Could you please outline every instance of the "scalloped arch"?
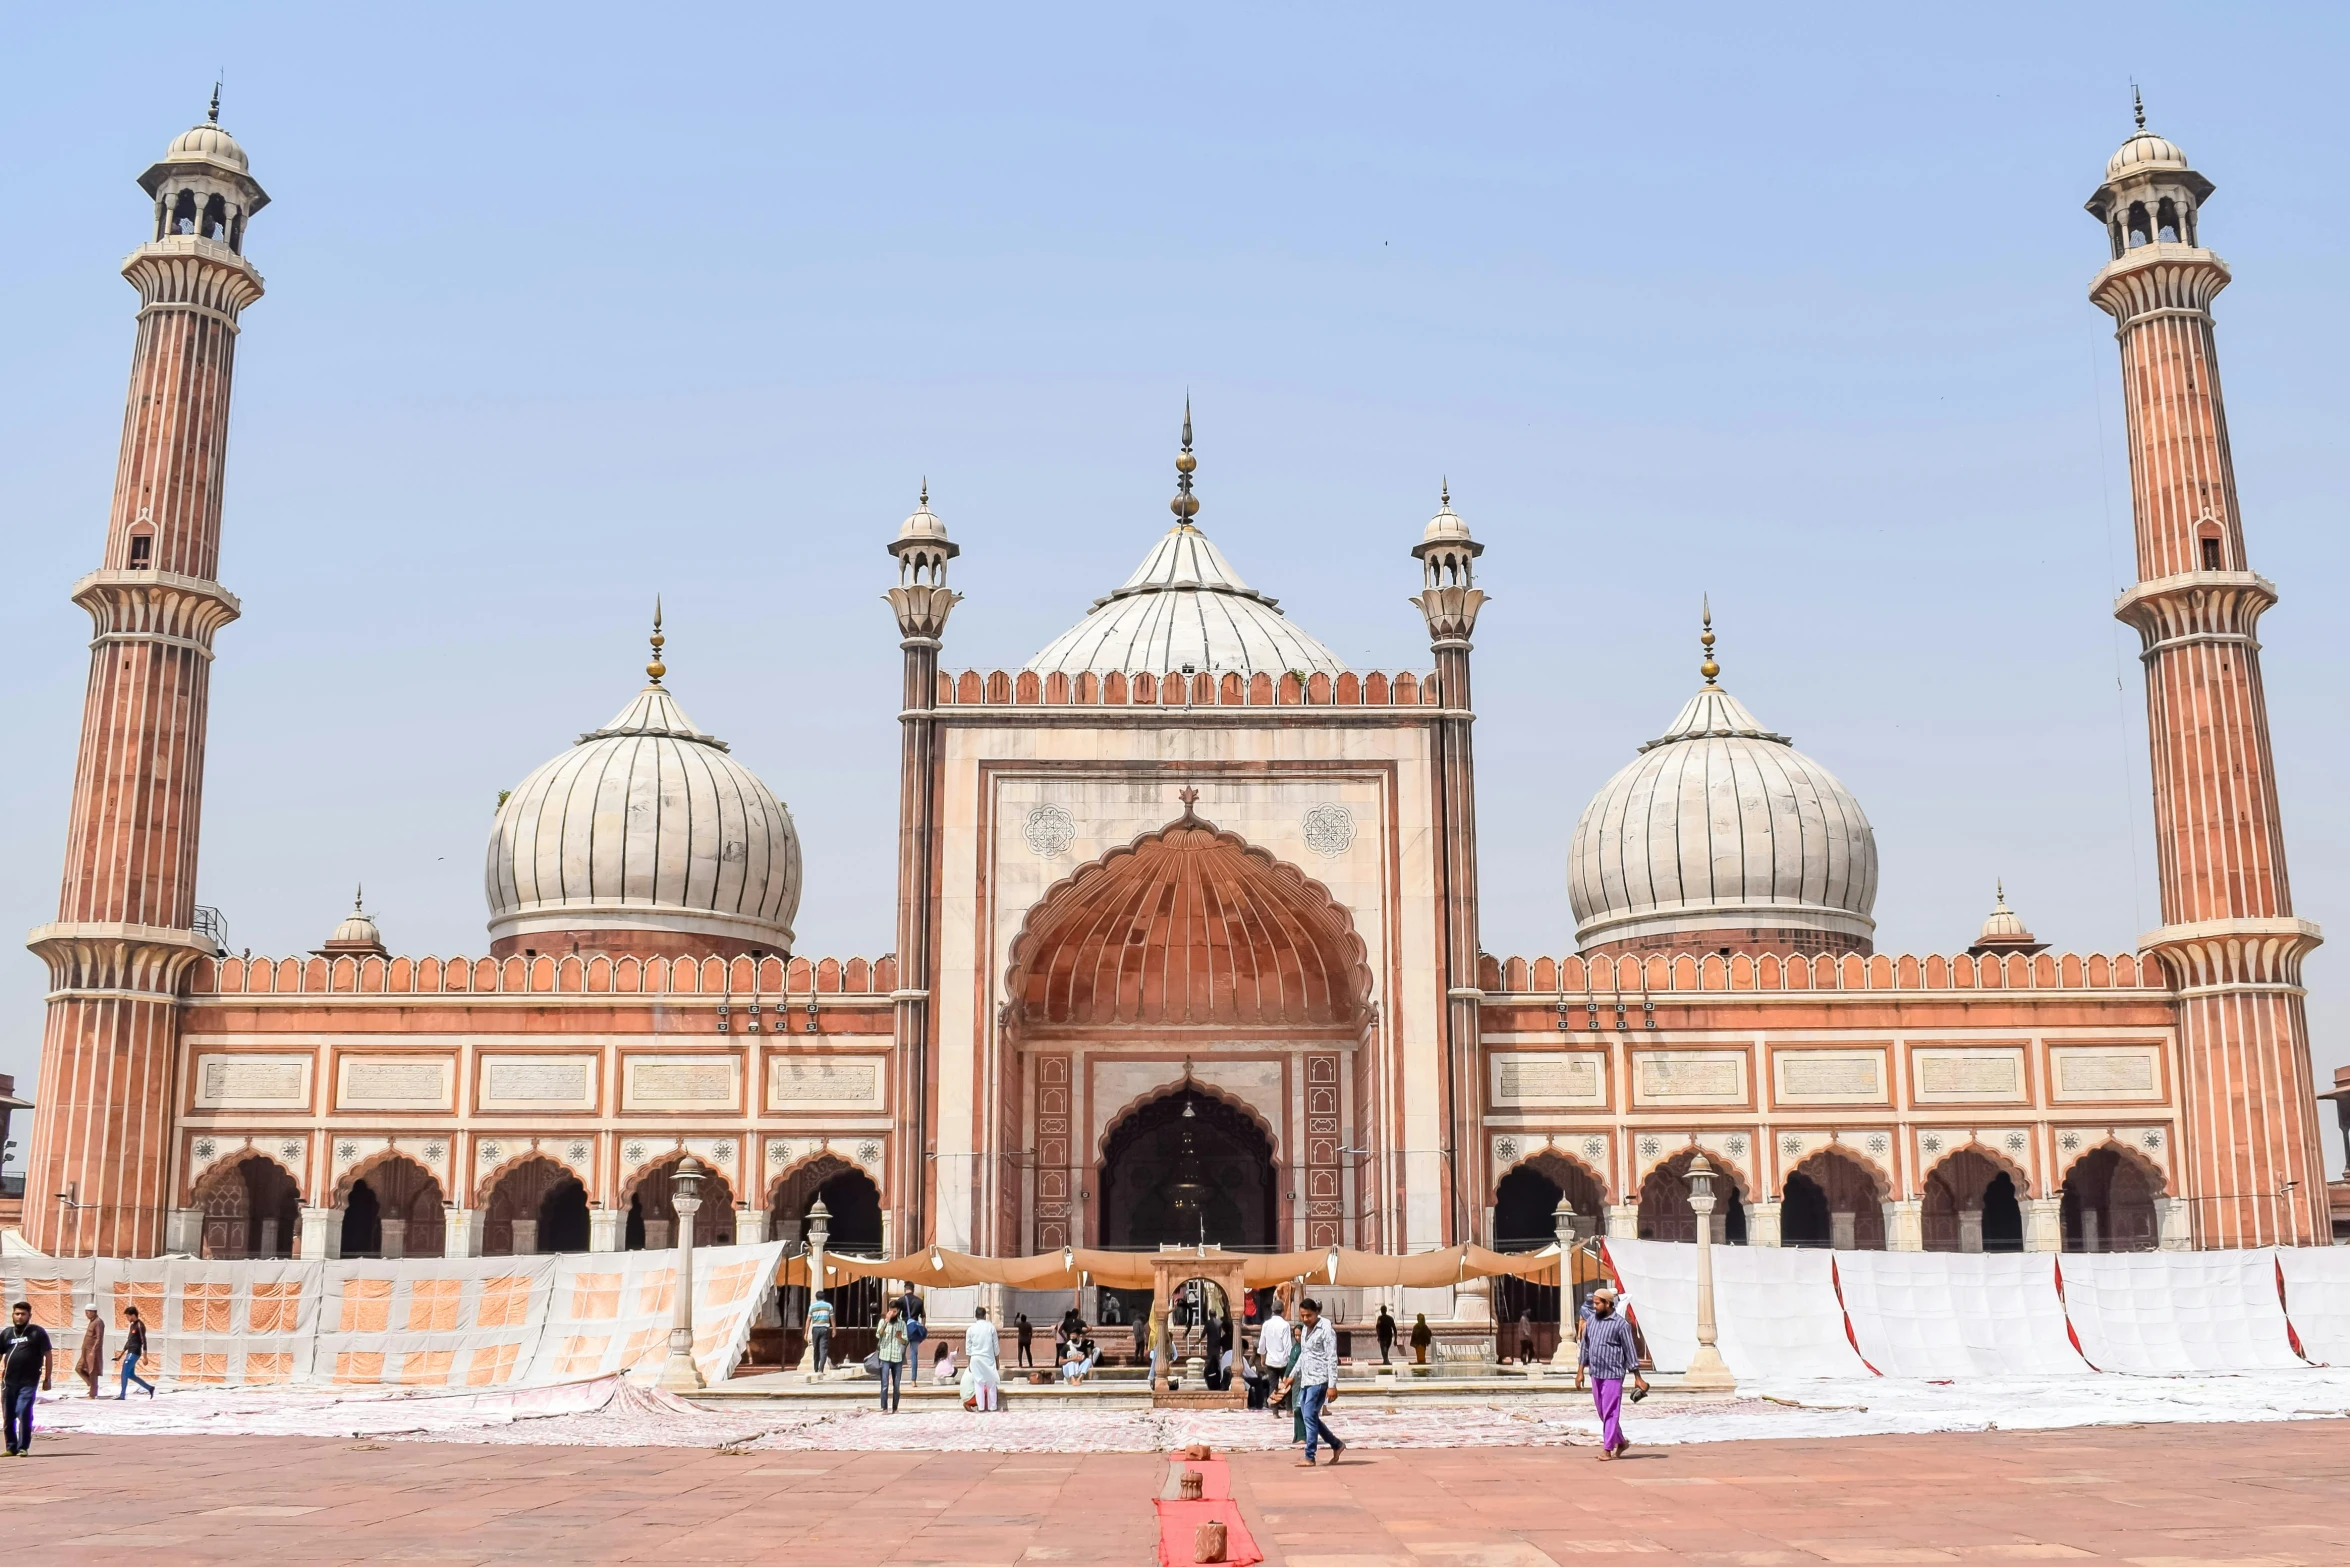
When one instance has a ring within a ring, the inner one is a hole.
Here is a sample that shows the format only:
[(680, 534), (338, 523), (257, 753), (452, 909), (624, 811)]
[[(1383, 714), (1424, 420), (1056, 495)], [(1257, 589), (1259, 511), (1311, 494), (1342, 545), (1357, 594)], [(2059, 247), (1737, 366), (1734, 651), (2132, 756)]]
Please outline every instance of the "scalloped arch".
[(1047, 1024), (1322, 1026), (1359, 1023), (1371, 995), (1372, 975), (1351, 915), (1324, 886), (1287, 862), (1187, 810), (1182, 817), (1100, 857), (1049, 889), (1029, 911), (1009, 951), (1005, 993), (1023, 1021)]
[(2011, 1177), (2019, 1200), (2037, 1195), (2029, 1174), (2014, 1157), (1976, 1137), (1956, 1147), (1946, 1149), (1920, 1172), (1919, 1190), (1923, 1193), (1925, 1180), (1948, 1161), (1963, 1153), (1975, 1153)]
[(1148, 1105), (1184, 1092), (1192, 1092), (1217, 1101), (1239, 1112), (1265, 1136), (1276, 1170), (1285, 1164), (1278, 1132), (1259, 1109), (1233, 1093), (1194, 1078), (1158, 1086), (1136, 1095), (1105, 1119), (1102, 1131), (1095, 1141), (1093, 1156), (1097, 1165), (1107, 1157), (1109, 1140), (1129, 1118)]
[[(624, 1210), (631, 1198), (647, 1179), (657, 1172), (673, 1167), (690, 1153), (701, 1163), (704, 1180), (724, 1188), (730, 1207), (737, 1196), (737, 1185), (729, 1168), (715, 1163), (705, 1156), (685, 1147), (675, 1147), (648, 1160), (628, 1176), (619, 1189), (616, 1205)], [(709, 1187), (705, 1186), (703, 1201), (709, 1202)]]
[(199, 1204), (206, 1191), (227, 1172), (253, 1158), (259, 1158), (274, 1165), (286, 1174), (294, 1184), (297, 1194), (306, 1206), (310, 1203), (308, 1185), (302, 1173), (273, 1151), (248, 1138), (242, 1149), (223, 1155), (204, 1171), (191, 1188), (191, 1195)]
[(1783, 1200), (1786, 1179), (1818, 1159), (1842, 1157), (1861, 1169), (1873, 1186), (1880, 1201), (1894, 1201), (1898, 1186), (1892, 1171), (1874, 1157), (1849, 1142), (1831, 1141), (1807, 1152), (1793, 1165), (1786, 1168), (1781, 1177), (1779, 1194)]
[(1571, 1167), (1595, 1183), (1605, 1201), (1614, 1202), (1612, 1186), (1606, 1175), (1582, 1157), (1565, 1149), (1553, 1145), (1528, 1150), (1515, 1160), (1495, 1173), (1486, 1201), (1497, 1201), (1501, 1180), (1514, 1170), (1529, 1167), (1541, 1172), (1541, 1162), (1546, 1159), (1555, 1159)]
[(765, 1206), (771, 1210), (781, 1197), (783, 1188), (803, 1172), (826, 1163), (836, 1166), (835, 1174), (856, 1174), (862, 1176), (879, 1191), (880, 1185), (873, 1173), (844, 1153), (827, 1146), (800, 1155), (781, 1168), (764, 1186), (762, 1195)]
[(2088, 1144), (2068, 1155), (2059, 1149), (2055, 1189), (2060, 1193), (2073, 1168), (2086, 1158), (2102, 1149), (2111, 1148), (2126, 1161), (2136, 1166), (2152, 1183), (2151, 1196), (2158, 1198), (2172, 1196), (2171, 1179), (2168, 1173), (2141, 1150), (2126, 1143), (2109, 1131), (2101, 1140)]
[(448, 1190), (446, 1181), (419, 1158), (405, 1149), (397, 1147), (381, 1147), (356, 1162), (338, 1177), (332, 1190), (333, 1206), (339, 1208), (345, 1206), (351, 1186), (384, 1164), (397, 1160), (409, 1164), (422, 1176), (447, 1196)]

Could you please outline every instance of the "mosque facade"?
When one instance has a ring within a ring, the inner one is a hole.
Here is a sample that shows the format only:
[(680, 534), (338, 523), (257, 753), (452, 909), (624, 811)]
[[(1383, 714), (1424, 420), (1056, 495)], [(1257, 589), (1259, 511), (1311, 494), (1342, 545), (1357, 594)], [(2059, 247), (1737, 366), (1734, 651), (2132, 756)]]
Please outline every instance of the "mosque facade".
[(2255, 627), (2277, 591), (2250, 568), (2227, 445), (2210, 308), (2230, 272), (2198, 235), (2210, 183), (2140, 121), (2089, 202), (2111, 251), (2090, 295), (2115, 320), (2124, 369), (2139, 573), (2115, 612), (2143, 635), (2163, 926), (2116, 953), (2050, 952), (2003, 899), (1961, 951), (1911, 955), (1876, 950), (1877, 847), (1860, 801), (1725, 685), (1709, 618), (1693, 690), (1583, 809), (1567, 856), (1561, 953), (1500, 958), (1479, 944), (1472, 667), (1481, 545), (1446, 497), (1396, 566), (1415, 575), (1430, 657), (1414, 670), (1354, 670), (1239, 574), (1202, 528), (1187, 412), (1169, 528), (1134, 571), (1020, 670), (952, 666), (954, 540), (926, 496), (886, 543), (903, 664), (897, 937), (890, 954), (819, 957), (795, 930), (802, 862), (791, 812), (680, 704), (657, 617), (645, 685), (506, 794), (486, 848), (486, 943), (456, 957), (401, 954), (358, 905), (313, 952), (268, 958), (222, 950), (194, 902), (213, 639), (240, 611), (217, 571), (234, 344), (264, 281), (246, 255), (246, 224), (269, 200), (214, 109), (143, 176), (153, 231), (123, 267), (141, 300), (118, 477), (101, 562), (72, 592), (95, 622), (58, 920), (31, 934), (52, 975), (23, 1215), (29, 1241), (51, 1254), (462, 1255), (666, 1245), (676, 1224), (669, 1173), (691, 1152), (723, 1190), (695, 1219), (704, 1242), (801, 1236), (821, 1198), (835, 1248), (1013, 1253), (1196, 1241), (1275, 1250), (1547, 1244), (1554, 1231), (1692, 1237), (1686, 1167), (1700, 1150), (1733, 1188), (1711, 1222), (1729, 1243), (1952, 1250), (2186, 1248), (2320, 1241), (2328, 1222), (2300, 963), (2320, 934), (2291, 910)]

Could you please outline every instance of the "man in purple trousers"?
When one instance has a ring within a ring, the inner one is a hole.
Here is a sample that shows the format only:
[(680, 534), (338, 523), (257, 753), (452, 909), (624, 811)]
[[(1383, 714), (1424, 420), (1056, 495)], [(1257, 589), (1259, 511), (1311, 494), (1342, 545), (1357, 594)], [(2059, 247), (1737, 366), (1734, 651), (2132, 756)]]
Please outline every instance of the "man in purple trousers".
[(1602, 1424), (1602, 1460), (1612, 1460), (1631, 1447), (1621, 1431), (1620, 1416), (1624, 1382), (1628, 1379), (1645, 1392), (1647, 1385), (1638, 1367), (1638, 1352), (1629, 1323), (1615, 1312), (1615, 1291), (1604, 1286), (1591, 1294), (1592, 1316), (1581, 1339), (1578, 1367), (1589, 1372), (1593, 1382), (1596, 1408)]

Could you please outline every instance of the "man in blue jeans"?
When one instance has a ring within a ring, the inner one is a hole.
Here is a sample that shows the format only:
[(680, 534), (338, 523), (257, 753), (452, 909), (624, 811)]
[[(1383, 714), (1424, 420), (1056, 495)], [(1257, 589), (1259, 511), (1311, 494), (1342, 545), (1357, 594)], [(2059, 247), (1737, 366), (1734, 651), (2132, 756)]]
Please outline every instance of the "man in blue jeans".
[(1299, 1466), (1313, 1467), (1318, 1443), (1326, 1441), (1331, 1449), (1331, 1464), (1337, 1463), (1346, 1446), (1324, 1422), (1324, 1410), (1337, 1391), (1338, 1355), (1334, 1329), (1322, 1319), (1318, 1301), (1309, 1298), (1300, 1302), (1296, 1369), (1286, 1385), (1298, 1389), (1300, 1414), (1305, 1430), (1305, 1452)]
[(31, 1442), (36, 1388), (47, 1390), (52, 1387), (52, 1349), (46, 1330), (32, 1322), (29, 1302), (19, 1301), (12, 1308), (10, 1325), (0, 1329), (0, 1407), (4, 1407), (6, 1451), (10, 1458), (28, 1455)]

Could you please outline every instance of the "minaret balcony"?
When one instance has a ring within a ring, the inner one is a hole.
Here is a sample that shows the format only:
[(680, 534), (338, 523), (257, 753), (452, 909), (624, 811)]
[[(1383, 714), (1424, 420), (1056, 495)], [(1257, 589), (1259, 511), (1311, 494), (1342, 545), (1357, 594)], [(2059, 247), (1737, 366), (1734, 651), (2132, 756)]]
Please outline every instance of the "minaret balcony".
[(2142, 657), (2147, 658), (2174, 647), (2202, 643), (2239, 643), (2257, 649), (2256, 625), (2260, 616), (2278, 601), (2277, 589), (2268, 579), (2249, 571), (2194, 571), (2140, 582), (2118, 597), (2115, 616), (2139, 631), (2143, 641)]
[(240, 601), (217, 582), (158, 570), (102, 569), (77, 580), (70, 597), (93, 617), (93, 641), (147, 640), (192, 647), (210, 658), (212, 635), (242, 614)]
[(2264, 989), (2301, 990), (2303, 958), (2323, 942), (2321, 928), (2310, 920), (2288, 917), (2219, 919), (2163, 926), (2140, 937), (2140, 951), (2158, 958), (2182, 995), (2221, 990)]
[(2232, 282), (2232, 273), (2223, 259), (2209, 249), (2177, 242), (2156, 242), (2133, 247), (2098, 271), (2088, 290), (2091, 301), (2116, 319), (2118, 331), (2151, 314), (2206, 314), (2213, 299)]

